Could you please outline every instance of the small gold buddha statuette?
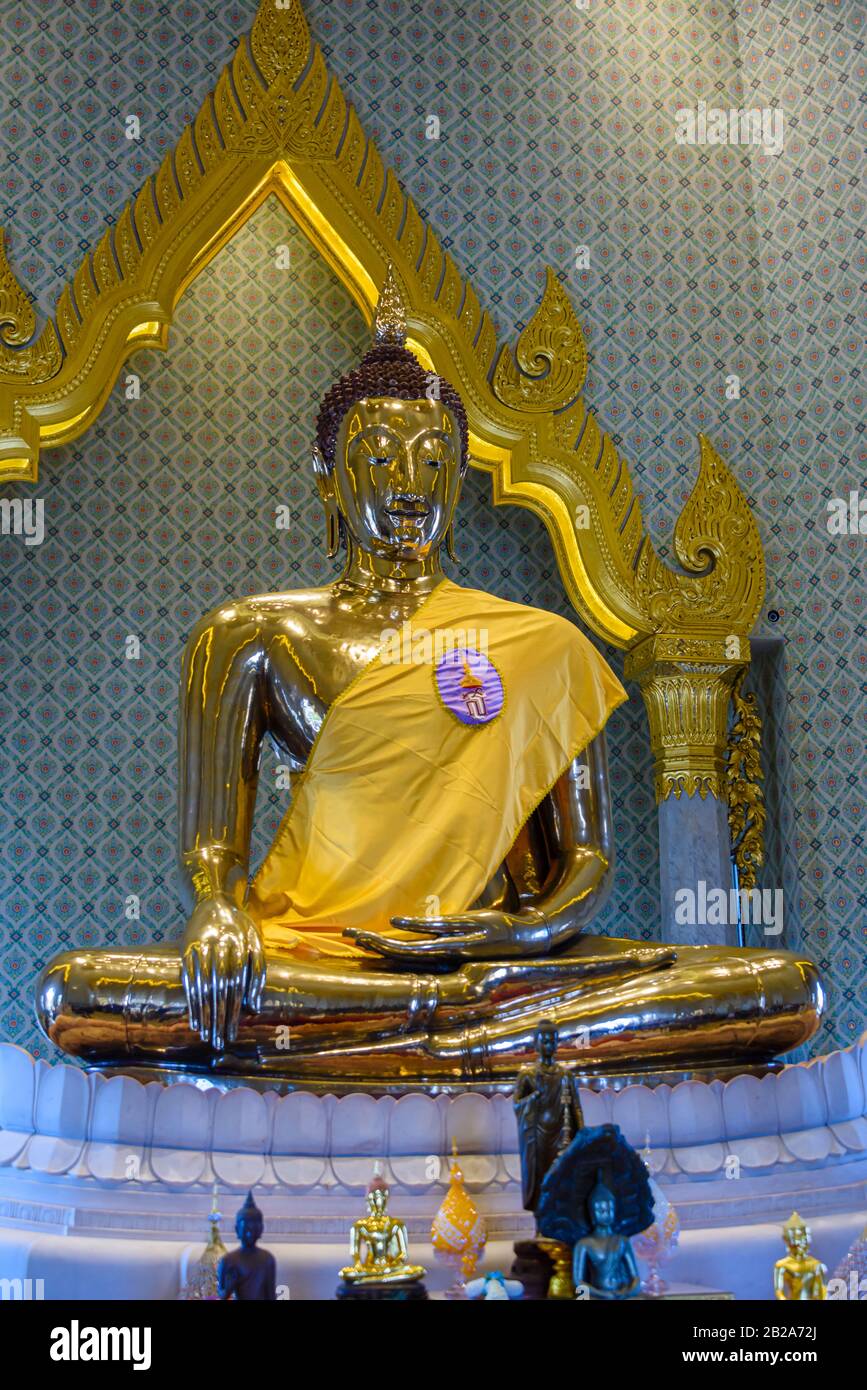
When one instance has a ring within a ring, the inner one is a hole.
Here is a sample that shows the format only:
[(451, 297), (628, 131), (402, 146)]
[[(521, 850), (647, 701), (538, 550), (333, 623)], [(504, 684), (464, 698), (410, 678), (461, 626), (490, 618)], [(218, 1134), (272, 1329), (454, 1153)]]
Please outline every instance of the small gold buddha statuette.
[(340, 1278), (347, 1284), (403, 1284), (416, 1283), (424, 1278), (426, 1271), (422, 1266), (408, 1264), (408, 1243), (405, 1223), (387, 1214), (389, 1188), (377, 1166), (367, 1192), (367, 1214), (353, 1224), (350, 1237), (350, 1252), (352, 1264), (340, 1270)]
[(788, 1254), (775, 1263), (774, 1274), (775, 1299), (785, 1301), (812, 1301), (825, 1300), (827, 1296), (825, 1281), (827, 1267), (810, 1253), (811, 1232), (797, 1212), (793, 1213), (782, 1232)]

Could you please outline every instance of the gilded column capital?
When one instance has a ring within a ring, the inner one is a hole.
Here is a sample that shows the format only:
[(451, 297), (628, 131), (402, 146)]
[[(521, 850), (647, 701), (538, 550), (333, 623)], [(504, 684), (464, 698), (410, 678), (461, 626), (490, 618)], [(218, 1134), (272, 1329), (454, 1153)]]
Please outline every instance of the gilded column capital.
[(672, 633), (659, 633), (633, 647), (626, 657), (625, 676), (638, 682), (647, 708), (655, 769), (654, 781), (657, 803), (671, 796), (712, 796), (724, 801), (726, 794), (726, 754), (729, 705), (735, 683), (748, 664), (750, 652), (748, 639), (733, 633), (698, 637)]

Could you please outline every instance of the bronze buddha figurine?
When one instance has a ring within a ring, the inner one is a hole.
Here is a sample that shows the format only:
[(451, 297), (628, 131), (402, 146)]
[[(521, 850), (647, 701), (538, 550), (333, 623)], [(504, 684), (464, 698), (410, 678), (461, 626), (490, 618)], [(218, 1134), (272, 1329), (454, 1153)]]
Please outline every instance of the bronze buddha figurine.
[(519, 1071), (512, 1097), (518, 1131), (522, 1178), (522, 1207), (535, 1213), (544, 1179), (553, 1162), (585, 1125), (576, 1074), (557, 1062), (558, 1034), (551, 1019), (542, 1019), (537, 1028), (535, 1043), (538, 1055), (536, 1061)]
[[(611, 890), (615, 845), (603, 724), (626, 693), (592, 645), (564, 618), (454, 585), (440, 569), (468, 461), (468, 422), (459, 396), (447, 382), (423, 370), (405, 346), (400, 299), (390, 276), (377, 313), (376, 342), (362, 363), (328, 391), (319, 413), (313, 467), (328, 523), (329, 553), (348, 552), (340, 579), (322, 588), (232, 599), (201, 620), (188, 640), (181, 681), (179, 760), (179, 857), (192, 908), (179, 946), (66, 952), (48, 963), (38, 985), (37, 1015), (47, 1036), (62, 1049), (93, 1064), (190, 1068), (360, 1082), (511, 1080), (533, 1057), (537, 1024), (550, 1017), (558, 1028), (561, 1058), (584, 1071), (625, 1071), (764, 1061), (807, 1040), (816, 1029), (823, 997), (816, 969), (803, 955), (776, 950), (648, 945), (583, 934)], [(262, 865), (250, 882), (250, 841), (261, 754), (269, 737), (291, 771), (291, 804)]]
[(264, 1217), (253, 1198), (252, 1191), (248, 1191), (246, 1200), (236, 1215), (235, 1229), (239, 1244), (238, 1249), (222, 1254), (217, 1269), (217, 1294), (220, 1301), (276, 1301), (276, 1262), (272, 1253), (257, 1246), (264, 1232)]

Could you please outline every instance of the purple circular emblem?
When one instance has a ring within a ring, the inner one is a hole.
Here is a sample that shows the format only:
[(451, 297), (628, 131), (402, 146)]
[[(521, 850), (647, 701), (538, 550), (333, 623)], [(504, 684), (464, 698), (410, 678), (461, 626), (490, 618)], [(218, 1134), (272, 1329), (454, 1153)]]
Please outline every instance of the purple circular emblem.
[(472, 726), (483, 725), (496, 718), (504, 705), (504, 690), (499, 672), (486, 656), (472, 648), (457, 648), (443, 656), (437, 664), (435, 674), (438, 690), (443, 703), (462, 723)]

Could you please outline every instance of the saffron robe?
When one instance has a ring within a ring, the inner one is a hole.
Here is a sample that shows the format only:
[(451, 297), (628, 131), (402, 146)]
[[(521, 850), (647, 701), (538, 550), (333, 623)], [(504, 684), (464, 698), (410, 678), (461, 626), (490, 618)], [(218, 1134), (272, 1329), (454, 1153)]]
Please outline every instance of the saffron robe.
[[(517, 604), (443, 580), (421, 605), (398, 641), (385, 635), (376, 655), (330, 706), (273, 843), (252, 883), (247, 909), (259, 924), (267, 948), (303, 948), (331, 955), (357, 955), (358, 949), (339, 937), (345, 926), (393, 932), (392, 916), (420, 917), (463, 912), (476, 900), (501, 865), (521, 827), (575, 757), (603, 727), (611, 711), (628, 697), (605, 661), (572, 623), (549, 612)], [(501, 711), (487, 723), (463, 723), (439, 692), (436, 655), (454, 647), (481, 651), (499, 674), (504, 694)]]

